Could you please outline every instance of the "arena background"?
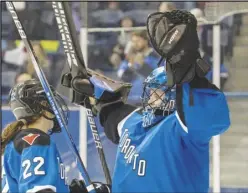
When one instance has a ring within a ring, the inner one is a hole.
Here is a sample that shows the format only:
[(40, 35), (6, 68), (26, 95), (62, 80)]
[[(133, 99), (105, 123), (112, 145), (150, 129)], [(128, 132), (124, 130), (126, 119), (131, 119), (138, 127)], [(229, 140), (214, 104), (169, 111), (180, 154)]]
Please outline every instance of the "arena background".
[[(141, 91), (141, 83), (145, 76), (140, 75), (130, 80), (120, 75), (121, 63), (125, 63), (130, 53), (128, 48), (132, 32), (144, 29), (147, 15), (155, 11), (175, 8), (180, 9), (192, 10), (198, 18), (201, 47), (206, 59), (213, 65), (213, 44), (218, 38), (213, 41), (214, 36), (213, 25), (206, 22), (207, 15), (216, 13), (207, 12), (209, 4), (202, 2), (117, 2), (113, 1), (109, 2), (70, 2), (79, 39), (88, 67), (115, 79), (128, 81), (134, 84), (128, 102), (137, 104)], [(215, 171), (220, 171), (219, 182), (223, 192), (248, 192), (248, 91), (247, 75), (248, 71), (248, 56), (247, 52), (248, 44), (248, 14), (247, 13), (231, 14), (220, 23), (220, 49), (218, 53), (220, 57), (220, 71), (208, 74), (208, 79), (220, 78), (220, 87), (227, 94), (232, 124), (230, 130), (220, 137), (220, 166)], [(50, 83), (65, 95), (66, 91), (59, 85), (61, 72), (66, 70), (66, 62), (64, 53), (51, 4), (51, 2), (18, 2), (16, 7), (28, 36), (37, 47), (38, 56)], [(2, 128), (14, 119), (7, 106), (7, 95), (10, 89), (15, 83), (36, 76), (28, 58), (27, 54), (5, 5), (5, 3), (1, 2), (2, 19), (1, 32), (1, 41), (2, 55), (1, 59), (2, 75), (1, 95), (2, 99)], [(90, 176), (94, 180), (105, 181), (89, 126), (85, 129), (86, 122), (84, 109), (69, 104), (71, 110), (69, 124), (69, 128), (87, 166)], [(78, 175), (76, 160), (64, 142), (62, 134), (54, 137), (66, 165), (69, 181)], [(107, 140), (98, 123), (108, 164), (112, 174), (114, 167), (116, 146)], [(233, 11), (236, 9), (227, 2), (220, 2), (219, 6), (227, 7)], [(214, 176), (211, 175), (211, 187), (213, 187)], [(203, 16), (198, 10), (202, 10)], [(213, 173), (211, 162), (211, 174)]]

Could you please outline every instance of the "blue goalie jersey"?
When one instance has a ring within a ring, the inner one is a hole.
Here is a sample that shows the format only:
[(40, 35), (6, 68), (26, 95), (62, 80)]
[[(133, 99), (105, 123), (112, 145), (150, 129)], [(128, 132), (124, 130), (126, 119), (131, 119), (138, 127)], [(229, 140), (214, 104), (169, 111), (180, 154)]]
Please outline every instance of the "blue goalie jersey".
[(65, 172), (65, 168), (61, 161), (60, 157), (55, 144), (51, 141), (49, 136), (41, 131), (36, 129), (26, 129), (20, 131), (10, 143), (6, 146), (3, 158), (2, 183), (2, 192), (16, 193), (19, 192), (37, 192), (41, 190), (49, 189), (55, 192), (64, 193), (62, 192), (68, 193), (69, 191), (67, 184), (66, 186)]
[(196, 88), (191, 91), (194, 99), (194, 105), (190, 106), (189, 101), (190, 91), (189, 84), (185, 83), (182, 89), (183, 95), (182, 104), (183, 104), (185, 124), (181, 119), (177, 111), (169, 115), (156, 125), (148, 129), (142, 128), (142, 112), (138, 109), (130, 114), (118, 124), (118, 130), (120, 138), (117, 154), (115, 169), (113, 177), (113, 184), (112, 188), (113, 192), (208, 192), (209, 184), (209, 142), (212, 136), (222, 133), (230, 126), (229, 111), (225, 97), (223, 93), (216, 89), (200, 89)]

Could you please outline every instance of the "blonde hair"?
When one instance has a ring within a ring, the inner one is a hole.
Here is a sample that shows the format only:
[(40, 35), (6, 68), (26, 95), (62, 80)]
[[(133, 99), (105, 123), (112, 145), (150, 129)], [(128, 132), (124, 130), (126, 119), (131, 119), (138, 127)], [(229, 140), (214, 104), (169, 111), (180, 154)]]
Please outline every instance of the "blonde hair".
[(21, 130), (23, 126), (27, 124), (27, 122), (25, 120), (21, 119), (22, 120), (18, 120), (7, 125), (4, 129), (1, 135), (1, 155), (3, 155), (6, 145), (12, 140), (17, 133)]
[(3, 155), (6, 146), (15, 136), (24, 126), (28, 127), (28, 125), (33, 123), (38, 120), (41, 116), (42, 115), (36, 115), (38, 116), (33, 116), (33, 117), (26, 120), (25, 119), (21, 119), (13, 122), (7, 125), (3, 130), (1, 136), (1, 155)]

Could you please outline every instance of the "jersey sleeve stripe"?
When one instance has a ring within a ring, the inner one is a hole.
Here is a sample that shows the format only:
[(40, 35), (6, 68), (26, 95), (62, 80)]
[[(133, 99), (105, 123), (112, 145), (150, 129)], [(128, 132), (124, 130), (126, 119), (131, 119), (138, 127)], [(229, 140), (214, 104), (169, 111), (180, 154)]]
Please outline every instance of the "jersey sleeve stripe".
[(55, 192), (56, 192), (56, 187), (51, 185), (45, 185), (43, 186), (34, 186), (34, 188), (27, 190), (26, 193), (32, 193), (40, 191), (46, 189), (50, 189)]
[(119, 123), (117, 126), (117, 130), (118, 130), (119, 137), (121, 137), (123, 126), (127, 119), (135, 112), (139, 110), (139, 109), (140, 108), (136, 109), (127, 116), (120, 122)]
[(175, 114), (177, 118), (177, 119), (179, 122), (179, 123), (184, 131), (187, 133), (188, 133), (188, 128), (184, 125), (179, 116), (177, 112), (177, 110)]
[(2, 188), (2, 193), (8, 193), (9, 191), (9, 186), (7, 181), (6, 179), (6, 183), (3, 189)]

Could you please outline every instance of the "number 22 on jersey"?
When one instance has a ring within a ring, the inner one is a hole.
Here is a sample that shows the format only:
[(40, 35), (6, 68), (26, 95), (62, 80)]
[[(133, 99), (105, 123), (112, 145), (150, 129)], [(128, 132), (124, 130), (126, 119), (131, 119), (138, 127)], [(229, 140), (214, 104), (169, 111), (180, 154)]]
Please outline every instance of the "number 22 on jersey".
[[(23, 175), (23, 179), (25, 179), (33, 175), (44, 175), (46, 174), (44, 170), (41, 169), (41, 168), (44, 164), (44, 158), (42, 157), (34, 157), (33, 160), (28, 160), (30, 159), (25, 160), (22, 162), (22, 166), (24, 169)], [(32, 169), (33, 167), (31, 167), (33, 163), (34, 165), (34, 166), (33, 172)]]

